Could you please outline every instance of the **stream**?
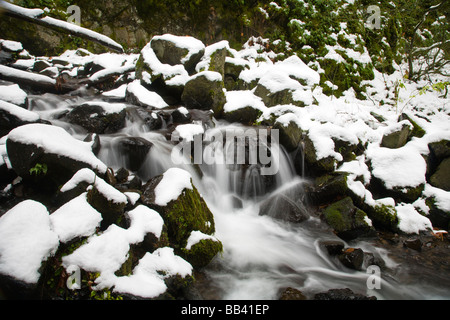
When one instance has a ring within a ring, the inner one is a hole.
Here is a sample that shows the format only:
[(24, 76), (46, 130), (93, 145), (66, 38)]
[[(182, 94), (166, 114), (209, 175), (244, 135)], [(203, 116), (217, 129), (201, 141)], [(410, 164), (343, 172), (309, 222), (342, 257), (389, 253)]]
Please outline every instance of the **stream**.
[[(334, 257), (329, 255), (319, 243), (325, 240), (340, 240), (317, 216), (312, 215), (305, 221), (297, 224), (259, 215), (261, 203), (272, 195), (304, 182), (304, 178), (297, 175), (290, 156), (280, 148), (279, 170), (274, 179), (272, 189), (266, 190), (264, 178), (247, 170), (247, 175), (230, 166), (217, 164), (209, 165), (203, 164), (198, 166), (184, 165), (183, 168), (191, 172), (195, 185), (204, 198), (214, 215), (216, 227), (216, 237), (223, 243), (224, 251), (197, 277), (196, 290), (206, 299), (243, 299), (254, 300), (277, 299), (281, 291), (288, 287), (297, 288), (308, 296), (335, 288), (350, 288), (353, 292), (384, 299), (450, 299), (448, 275), (434, 280), (433, 275), (423, 273), (423, 279), (418, 280), (408, 276), (408, 269), (402, 262), (391, 257), (390, 252), (370, 239), (358, 240), (345, 244), (349, 247), (360, 248), (384, 260), (386, 267), (381, 272), (380, 289), (368, 289), (367, 282), (372, 273), (347, 269)], [(171, 156), (173, 144), (166, 140), (165, 130), (153, 132), (145, 128), (141, 119), (133, 117), (129, 111), (126, 127), (117, 133), (100, 135), (101, 149), (98, 156), (105, 164), (116, 170), (126, 165), (126, 157), (117, 150), (117, 142), (124, 137), (139, 137), (150, 141), (153, 145), (137, 173), (144, 183), (174, 166)], [(37, 112), (41, 117), (65, 129), (78, 139), (84, 139), (87, 133), (84, 129), (57, 119), (59, 114), (77, 104), (99, 98), (89, 96), (88, 92), (80, 96), (44, 95), (29, 96), (30, 110)], [(214, 120), (216, 129), (225, 129), (236, 125)]]

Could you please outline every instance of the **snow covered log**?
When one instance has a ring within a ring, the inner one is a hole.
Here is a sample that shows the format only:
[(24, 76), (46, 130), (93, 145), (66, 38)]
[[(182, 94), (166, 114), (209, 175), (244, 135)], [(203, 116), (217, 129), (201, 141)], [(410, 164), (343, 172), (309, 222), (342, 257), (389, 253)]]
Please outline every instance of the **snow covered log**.
[(44, 75), (25, 71), (14, 68), (8, 67), (0, 64), (0, 79), (13, 82), (21, 86), (28, 87), (34, 90), (55, 93), (65, 93), (74, 90), (78, 88), (78, 84), (72, 84), (57, 80)]
[(0, 5), (0, 10), (4, 12), (7, 15), (11, 17), (37, 24), (47, 27), (59, 32), (63, 32), (98, 43), (112, 50), (123, 53), (124, 51), (122, 46), (108, 37), (88, 29), (78, 26), (74, 24), (49, 17), (44, 15), (44, 10), (38, 9), (27, 9), (1, 0)]

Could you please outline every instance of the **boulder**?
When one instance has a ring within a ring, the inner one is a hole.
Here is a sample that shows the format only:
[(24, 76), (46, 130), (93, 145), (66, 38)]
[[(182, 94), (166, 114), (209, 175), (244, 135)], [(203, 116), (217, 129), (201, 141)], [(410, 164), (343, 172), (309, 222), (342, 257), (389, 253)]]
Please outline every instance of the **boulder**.
[(190, 174), (182, 169), (172, 168), (167, 171), (162, 175), (156, 177), (150, 180), (143, 186), (141, 200), (147, 206), (159, 212), (162, 216), (168, 229), (168, 234), (171, 246), (178, 249), (185, 248), (189, 237), (193, 231), (199, 231), (207, 235), (212, 235), (215, 231), (215, 227), (214, 218), (206, 203), (192, 183)]
[(154, 51), (158, 59), (164, 64), (168, 64), (173, 66), (182, 64), (187, 71), (192, 71), (203, 56), (205, 51), (205, 46), (201, 41), (189, 36), (178, 36), (167, 34), (153, 37), (150, 43), (151, 47)]
[(198, 231), (193, 231), (190, 236), (186, 248), (182, 249), (182, 257), (188, 261), (195, 269), (200, 269), (204, 267), (210, 263), (210, 262), (218, 253), (223, 251), (223, 246), (221, 242), (214, 237), (206, 235)]
[(434, 174), (430, 177), (430, 184), (434, 186), (435, 187), (442, 189), (446, 191), (450, 191), (450, 157), (445, 159), (439, 164), (439, 165), (437, 169)]
[(302, 130), (295, 121), (290, 121), (287, 123), (281, 123), (276, 121), (273, 128), (279, 130), (280, 144), (289, 152), (295, 151), (299, 146), (302, 142), (303, 134)]
[(448, 230), (450, 230), (450, 212), (440, 207), (438, 202), (437, 202), (435, 197), (430, 197), (425, 200), (426, 204), (429, 208), (429, 212), (427, 217), (429, 218), (433, 226), (433, 227), (440, 228)]
[(319, 245), (327, 250), (328, 254), (332, 256), (338, 255), (342, 253), (345, 246), (345, 243), (341, 241), (337, 240), (324, 240), (319, 242)]
[(225, 95), (223, 90), (224, 86), (222, 78), (219, 73), (210, 71), (205, 71), (199, 73), (192, 77), (190, 79), (186, 84), (181, 99), (185, 106), (189, 109), (212, 110), (216, 116), (221, 116), (226, 100)]
[(11, 131), (8, 137), (6, 145), (8, 156), (14, 171), (24, 179), (33, 180), (44, 182), (53, 188), (60, 186), (66, 182), (79, 170), (85, 168), (89, 168), (95, 171), (99, 176), (105, 176), (108, 167), (96, 157), (92, 150), (92, 142), (85, 142), (76, 139), (63, 129), (55, 126), (43, 124), (29, 124), (17, 128)]
[(88, 131), (92, 133), (104, 134), (105, 133), (115, 133), (125, 127), (126, 111), (126, 104), (111, 104), (103, 102), (88, 102), (74, 107), (65, 117), (68, 122), (79, 125)]
[(314, 187), (310, 191), (309, 196), (312, 202), (317, 205), (328, 203), (334, 199), (344, 196), (348, 194), (348, 188), (347, 181), (348, 173), (344, 172), (335, 172), (326, 174), (315, 179)]
[(308, 136), (307, 134), (304, 138), (304, 156), (305, 162), (312, 174), (316, 176), (334, 171), (336, 166), (336, 160), (334, 157), (330, 156), (323, 158), (318, 159), (316, 151), (314, 144)]
[(391, 128), (389, 128), (382, 138), (381, 146), (386, 148), (395, 149), (403, 147), (408, 141), (412, 134), (413, 127), (408, 120), (403, 120)]
[(344, 198), (344, 199), (334, 203), (326, 208), (323, 212), (324, 219), (334, 230), (339, 237), (345, 240), (351, 240), (360, 236), (373, 234), (374, 229), (369, 221), (365, 212), (355, 207), (351, 198), (349, 197)]
[(41, 120), (39, 115), (37, 113), (30, 111), (11, 103), (4, 101), (0, 100), (0, 138), (6, 135), (13, 129), (21, 126), (26, 124), (37, 123), (44, 123), (45, 121)]
[(364, 253), (362, 249), (356, 248), (349, 248), (345, 250), (340, 254), (338, 256), (339, 261), (345, 266), (351, 269), (357, 270), (361, 270), (363, 265), (364, 259)]
[(125, 158), (125, 167), (131, 171), (136, 172), (140, 169), (146, 158), (148, 153), (153, 145), (152, 143), (145, 139), (140, 137), (127, 137), (120, 140), (118, 144), (118, 150), (121, 155)]

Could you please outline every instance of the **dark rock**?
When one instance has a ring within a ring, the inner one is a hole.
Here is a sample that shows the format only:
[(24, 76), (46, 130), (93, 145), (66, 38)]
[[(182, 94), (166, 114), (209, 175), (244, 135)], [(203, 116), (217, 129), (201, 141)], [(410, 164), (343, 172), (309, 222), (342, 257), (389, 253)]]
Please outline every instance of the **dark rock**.
[(402, 113), (399, 117), (398, 121), (408, 120), (412, 125), (413, 127), (411, 134), (411, 135), (415, 137), (422, 138), (426, 133), (426, 132), (422, 127), (417, 124), (417, 122), (412, 119), (412, 117), (405, 113)]
[(242, 108), (240, 108), (232, 111), (226, 112), (223, 113), (223, 118), (229, 122), (232, 123), (240, 123), (246, 125), (250, 125), (254, 124), (260, 115), (261, 111), (250, 106)]
[(155, 203), (155, 189), (162, 180), (164, 175), (160, 175), (148, 181), (142, 188), (142, 193), (141, 200), (143, 204), (159, 212), (163, 218), (168, 229), (167, 230), (171, 245), (177, 248), (185, 248), (188, 239), (192, 231), (199, 231), (208, 235), (214, 234), (215, 230), (214, 218), (206, 203), (193, 185), (192, 190), (184, 189), (177, 199), (170, 202), (165, 206), (160, 206)]
[(404, 241), (403, 245), (406, 247), (420, 252), (422, 248), (422, 242), (420, 239), (416, 238), (417, 239), (408, 239)]
[(354, 293), (353, 291), (348, 288), (344, 288), (346, 289), (331, 289), (328, 291), (323, 293), (319, 293), (314, 296), (315, 301), (316, 300), (376, 300), (375, 296), (370, 297), (359, 294)]
[(402, 147), (406, 144), (412, 133), (412, 126), (410, 122), (406, 120), (405, 120), (400, 129), (398, 130), (385, 135), (382, 140), (381, 145), (383, 147), (394, 149)]
[(32, 118), (21, 118), (16, 115), (10, 110), (0, 107), (0, 137), (7, 135), (10, 131), (18, 127), (26, 124), (35, 123), (45, 123), (45, 121), (41, 120), (38, 115), (30, 111), (25, 111), (20, 107), (13, 104), (7, 103), (8, 106), (12, 108), (17, 108), (17, 111), (27, 112), (36, 119), (31, 122)]
[(99, 151), (100, 153), (101, 145), (100, 138), (98, 134), (93, 133), (89, 133), (83, 141), (88, 142), (92, 142), (92, 150), (95, 155), (98, 155)]
[(335, 172), (318, 177), (315, 180), (314, 186), (309, 195), (312, 203), (318, 205), (326, 203), (329, 203), (338, 197), (342, 197), (348, 194), (348, 188), (347, 181), (348, 173), (344, 172)]
[(338, 256), (339, 261), (345, 266), (351, 269), (357, 270), (361, 270), (364, 260), (364, 253), (362, 249), (361, 249), (350, 248), (345, 250), (340, 254)]
[(442, 189), (446, 191), (450, 191), (450, 157), (445, 159), (439, 164), (439, 165), (435, 173), (431, 176), (430, 180), (430, 184), (434, 186), (435, 187)]
[(53, 65), (45, 60), (37, 60), (34, 64), (32, 70), (33, 72), (37, 72), (38, 73), (52, 66)]
[(304, 143), (304, 156), (305, 162), (311, 172), (312, 176), (317, 176), (334, 171), (336, 166), (336, 159), (330, 156), (322, 159), (317, 159), (316, 150), (314, 144), (306, 134), (303, 141)]
[[(150, 44), (155, 53), (157, 57), (161, 62), (165, 64), (174, 65), (183, 64), (186, 70), (192, 71), (203, 56), (205, 51), (204, 48), (199, 50), (195, 48), (177, 47), (175, 42), (171, 41), (168, 39), (156, 37), (151, 40)], [(188, 55), (189, 53), (190, 57), (187, 61), (185, 59)], [(182, 37), (172, 36), (176, 39), (177, 38), (183, 39)], [(199, 49), (202, 46), (198, 46)]]
[(189, 112), (187, 113), (181, 111), (179, 107), (178, 109), (174, 110), (171, 114), (173, 123), (182, 124), (190, 123), (192, 121), (192, 117), (190, 113)]
[(327, 251), (329, 255), (334, 256), (342, 253), (343, 249), (344, 249), (345, 245), (342, 241), (334, 240), (327, 240), (325, 241), (320, 241), (320, 246), (324, 247)]
[(426, 201), (426, 205), (430, 208), (428, 215), (428, 217), (434, 227), (441, 228), (448, 230), (450, 230), (450, 212), (446, 211), (439, 207), (440, 206), (436, 203), (436, 199), (434, 197), (430, 197), (425, 200)]
[(307, 297), (299, 290), (291, 287), (287, 287), (281, 294), (279, 300), (307, 300)]
[(139, 170), (144, 162), (146, 158), (148, 153), (153, 145), (152, 143), (143, 138), (139, 137), (127, 137), (119, 140), (118, 146), (120, 154), (124, 156), (125, 160), (125, 167), (131, 171), (135, 172)]
[(224, 85), (221, 77), (217, 77), (214, 75), (221, 75), (210, 71), (206, 71), (198, 74), (192, 78), (186, 83), (181, 99), (182, 101), (188, 109), (213, 110), (215, 116), (221, 116), (226, 100), (225, 95), (223, 91)]
[(124, 168), (121, 168), (117, 170), (116, 175), (116, 179), (118, 183), (123, 183), (127, 181), (129, 176), (129, 172), (128, 170)]
[(79, 125), (92, 133), (102, 134), (107, 133), (115, 133), (125, 127), (126, 112), (125, 108), (117, 112), (106, 112), (102, 105), (97, 105), (94, 103), (87, 103), (77, 106), (75, 106), (65, 117), (68, 122)]
[(279, 130), (279, 135), (280, 143), (288, 152), (292, 152), (298, 148), (302, 141), (303, 134), (302, 130), (294, 121), (290, 121), (287, 126), (276, 121), (273, 128)]

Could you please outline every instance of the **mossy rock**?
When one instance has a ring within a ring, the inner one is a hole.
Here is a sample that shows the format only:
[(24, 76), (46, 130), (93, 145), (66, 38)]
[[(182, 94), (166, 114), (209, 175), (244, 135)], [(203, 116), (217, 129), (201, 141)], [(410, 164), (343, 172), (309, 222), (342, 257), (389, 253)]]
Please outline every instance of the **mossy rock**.
[(223, 112), (222, 118), (226, 120), (231, 123), (239, 123), (247, 125), (251, 125), (255, 123), (260, 116), (261, 115), (261, 111), (250, 106), (242, 108), (227, 112)]
[(210, 239), (203, 239), (189, 249), (184, 248), (182, 251), (183, 258), (187, 260), (195, 269), (200, 269), (208, 265), (215, 256), (223, 251), (223, 246), (221, 242)]
[(396, 232), (398, 231), (398, 225), (399, 221), (396, 210), (394, 207), (386, 205), (381, 205), (371, 206), (367, 205), (364, 209), (367, 214), (372, 221), (375, 227), (378, 228)]
[[(224, 91), (224, 83), (221, 76), (219, 81), (218, 78), (211, 79), (206, 73), (199, 73), (186, 83), (181, 99), (186, 108), (190, 109), (213, 110), (214, 114), (218, 117), (222, 114), (226, 99)], [(205, 71), (211, 74), (216, 73), (211, 71)]]
[(426, 133), (426, 132), (421, 126), (417, 124), (417, 122), (413, 120), (410, 116), (405, 113), (402, 113), (399, 118), (398, 121), (408, 120), (412, 125), (413, 127), (411, 134), (413, 136), (418, 138), (422, 138)]
[(292, 152), (298, 148), (302, 141), (303, 133), (302, 129), (293, 121), (290, 121), (287, 126), (279, 122), (275, 122), (273, 129), (279, 130), (279, 134), (280, 144), (284, 146), (284, 147), (288, 152)]
[(314, 187), (309, 196), (310, 196), (312, 203), (319, 205), (330, 201), (339, 197), (348, 195), (349, 187), (348, 189), (347, 181), (348, 173), (344, 172), (335, 172), (326, 174), (315, 179)]
[(366, 220), (367, 216), (365, 212), (354, 206), (352, 199), (349, 197), (344, 198), (344, 199), (334, 203), (326, 208), (323, 212), (324, 219), (334, 230), (338, 236), (345, 240), (351, 240), (363, 235), (370, 235), (373, 231), (373, 229)]
[(314, 144), (307, 135), (304, 138), (304, 151), (305, 161), (309, 169), (313, 175), (321, 175), (327, 173), (334, 172), (336, 165), (336, 159), (330, 156), (322, 159), (317, 159), (316, 150)]
[(155, 187), (161, 182), (163, 175), (151, 179), (144, 187), (141, 199), (144, 204), (160, 213), (167, 227), (167, 232), (170, 244), (173, 248), (178, 249), (185, 248), (191, 232), (196, 230), (209, 235), (214, 234), (215, 230), (214, 216), (201, 196), (196, 188), (192, 184), (192, 190), (188, 189), (184, 189), (177, 199), (171, 201), (165, 206), (160, 206), (155, 203)]
[(101, 229), (106, 230), (108, 226), (114, 223), (119, 225), (124, 217), (124, 210), (128, 202), (114, 202), (113, 200), (109, 199), (103, 194), (94, 186), (91, 187), (87, 194), (87, 199), (89, 204), (95, 209), (101, 213), (103, 219), (101, 223)]
[(442, 228), (448, 230), (450, 230), (450, 212), (446, 211), (439, 207), (434, 197), (430, 197), (425, 200), (426, 205), (430, 208), (428, 209), (430, 209), (427, 217), (429, 218), (433, 226), (433, 227)]
[(401, 128), (400, 130), (384, 135), (381, 144), (381, 146), (386, 148), (395, 149), (403, 147), (407, 142), (411, 136), (413, 131), (412, 130), (410, 125), (406, 123), (404, 123)]

